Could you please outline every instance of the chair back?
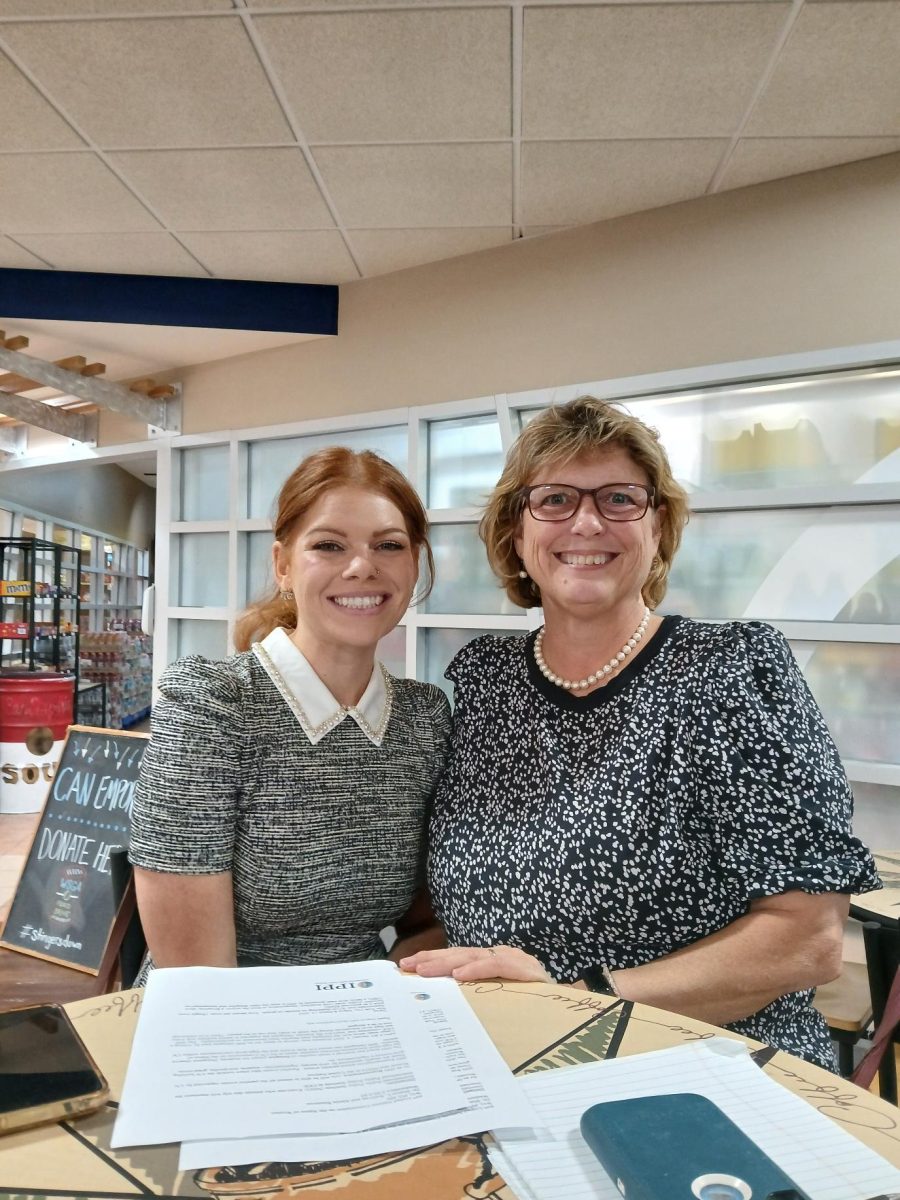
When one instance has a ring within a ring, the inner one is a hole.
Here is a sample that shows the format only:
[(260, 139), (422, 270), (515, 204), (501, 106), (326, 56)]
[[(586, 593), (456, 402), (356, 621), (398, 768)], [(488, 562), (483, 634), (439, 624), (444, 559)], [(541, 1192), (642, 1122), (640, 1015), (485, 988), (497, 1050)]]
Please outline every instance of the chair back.
[(897, 1085), (894, 1043), (900, 1040), (900, 934), (900, 927), (870, 921), (862, 924), (874, 1023), (876, 1027), (872, 1048), (851, 1078), (860, 1085), (867, 1088), (878, 1072), (880, 1096), (897, 1104)]
[(118, 846), (111, 849), (109, 861), (113, 888), (117, 906), (121, 906), (124, 926), (118, 948), (118, 960), (121, 988), (126, 989), (131, 987), (140, 969), (146, 949), (146, 943), (134, 895), (133, 871), (127, 857), (127, 851), (124, 847)]

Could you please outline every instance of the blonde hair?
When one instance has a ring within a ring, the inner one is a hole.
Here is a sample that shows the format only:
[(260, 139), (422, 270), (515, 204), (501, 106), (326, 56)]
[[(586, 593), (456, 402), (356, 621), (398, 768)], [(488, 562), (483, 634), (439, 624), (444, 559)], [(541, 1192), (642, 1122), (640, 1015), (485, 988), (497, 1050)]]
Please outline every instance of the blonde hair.
[(653, 507), (660, 511), (660, 536), (658, 549), (642, 591), (644, 602), (654, 609), (665, 595), (670, 567), (689, 516), (688, 496), (675, 479), (657, 432), (615, 404), (584, 395), (565, 404), (545, 410), (525, 427), (510, 451), (503, 471), (487, 505), (478, 528), (492, 568), (512, 602), (524, 609), (541, 605), (540, 591), (531, 579), (519, 577), (521, 563), (513, 542), (520, 528), (524, 503), (521, 492), (541, 469), (551, 464), (562, 466), (599, 449), (619, 448), (625, 451), (646, 473), (654, 492)]
[[(413, 554), (417, 562), (424, 550), (427, 570), (426, 588), (418, 598), (424, 598), (431, 590), (434, 580), (434, 559), (429, 541), (426, 511), (413, 487), (398, 469), (371, 451), (355, 452), (339, 445), (320, 450), (303, 460), (284, 483), (278, 498), (273, 526), (275, 540), (288, 545), (311, 509), (326, 492), (338, 487), (349, 486), (380, 494), (392, 502), (403, 515)], [(247, 607), (236, 622), (234, 642), (237, 650), (246, 650), (278, 627), (293, 631), (297, 622), (296, 609), (282, 598), (280, 589), (275, 588)]]

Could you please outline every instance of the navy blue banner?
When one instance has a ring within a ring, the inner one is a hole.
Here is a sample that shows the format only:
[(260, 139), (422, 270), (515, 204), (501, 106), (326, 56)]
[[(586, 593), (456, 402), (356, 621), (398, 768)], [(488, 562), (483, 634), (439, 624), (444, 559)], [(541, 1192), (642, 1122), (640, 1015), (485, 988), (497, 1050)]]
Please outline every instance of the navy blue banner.
[(0, 268), (0, 311), (5, 319), (22, 318), (229, 329), (333, 335), (338, 333), (338, 286), (328, 285), (182, 277)]

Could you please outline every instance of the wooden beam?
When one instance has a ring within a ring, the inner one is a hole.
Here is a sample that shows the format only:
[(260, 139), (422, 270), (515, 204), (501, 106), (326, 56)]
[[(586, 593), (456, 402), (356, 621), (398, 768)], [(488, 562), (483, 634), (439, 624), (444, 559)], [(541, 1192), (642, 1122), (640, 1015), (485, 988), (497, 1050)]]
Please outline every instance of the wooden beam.
[(84, 376), (30, 356), (0, 348), (0, 367), (72, 396), (124, 414), (166, 431), (178, 432), (179, 423), (177, 408), (170, 410), (168, 401), (139, 395), (121, 385), (97, 378)]
[[(105, 364), (98, 363), (88, 364), (85, 357), (76, 355), (56, 360), (54, 365), (77, 372), (84, 376), (93, 376), (104, 373), (106, 369)], [(11, 392), (22, 392), (44, 387), (45, 385), (32, 379), (28, 379), (19, 374), (0, 374), (0, 390), (5, 390)]]
[(49, 406), (25, 396), (2, 394), (0, 398), (0, 412), (24, 423), (48, 430), (56, 434), (81, 442), (93, 440), (93, 435), (89, 428), (85, 415), (72, 413)]
[(135, 381), (128, 385), (130, 390), (139, 394), (155, 398), (170, 398), (176, 395), (176, 389), (170, 385), (166, 384), (158, 384), (153, 378), (144, 378)]

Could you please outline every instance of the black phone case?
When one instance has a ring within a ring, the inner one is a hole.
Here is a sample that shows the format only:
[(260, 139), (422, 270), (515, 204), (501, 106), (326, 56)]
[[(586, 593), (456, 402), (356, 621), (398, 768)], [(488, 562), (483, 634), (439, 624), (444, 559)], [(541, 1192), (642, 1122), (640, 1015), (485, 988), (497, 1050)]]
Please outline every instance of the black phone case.
[(706, 1179), (710, 1197), (717, 1195), (712, 1185), (730, 1183), (735, 1197), (744, 1195), (736, 1181), (748, 1186), (753, 1200), (810, 1200), (807, 1196), (739, 1127), (707, 1098), (693, 1093), (666, 1094), (595, 1104), (582, 1115), (581, 1130), (584, 1139), (627, 1200), (703, 1200), (702, 1181)]

